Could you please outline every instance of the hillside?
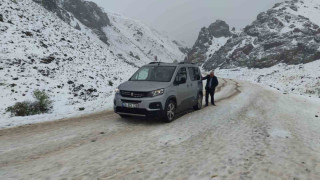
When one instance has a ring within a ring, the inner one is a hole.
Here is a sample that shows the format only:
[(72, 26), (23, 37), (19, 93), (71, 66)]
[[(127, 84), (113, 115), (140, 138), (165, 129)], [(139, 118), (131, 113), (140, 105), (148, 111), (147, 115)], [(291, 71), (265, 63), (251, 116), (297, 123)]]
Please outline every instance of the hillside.
[(121, 51), (125, 53), (135, 60), (134, 63), (140, 65), (142, 65), (151, 61), (154, 61), (156, 55), (158, 60), (158, 61), (167, 62), (172, 62), (175, 60), (182, 61), (185, 55), (181, 51), (178, 45), (174, 43), (168, 38), (162, 35), (154, 29), (150, 28), (143, 24), (138, 21), (127, 18), (117, 14), (111, 13), (107, 13), (110, 19), (111, 25), (104, 28), (104, 32), (108, 35), (110, 46), (116, 51)]
[[(154, 60), (153, 55), (164, 61), (182, 60), (183, 55), (173, 43), (144, 25), (135, 21), (111, 14), (109, 24), (101, 29), (108, 37), (106, 42), (98, 35), (97, 31), (83, 24), (70, 13), (66, 11), (72, 21), (62, 21), (58, 14), (50, 12), (31, 0), (24, 1), (1, 1), (0, 12), (0, 30), (1, 34), (0, 43), (0, 99), (1, 103), (0, 108), (1, 118), (10, 118), (8, 113), (4, 113), (6, 108), (17, 102), (33, 100), (32, 92), (37, 89), (46, 91), (53, 101), (53, 109), (50, 115), (38, 116), (39, 120), (59, 118), (69, 114), (90, 112), (104, 109), (112, 106), (113, 90), (122, 82), (128, 79), (136, 70), (140, 66)], [(134, 41), (134, 33), (137, 29), (144, 35)], [(84, 108), (84, 112), (79, 112), (79, 108)], [(161, 43), (164, 48), (159, 48)], [(145, 44), (145, 49), (141, 46)]]
[[(259, 14), (253, 23), (245, 27), (242, 31), (238, 32), (231, 31), (232, 35), (219, 41), (214, 37), (204, 28), (200, 32), (199, 37), (189, 55), (189, 61), (201, 64), (204, 70), (208, 71), (216, 69), (218, 76), (222, 77), (246, 80), (275, 88), (286, 93), (290, 93), (299, 94), (316, 97), (320, 96), (319, 86), (320, 86), (319, 62), (320, 56), (320, 1), (314, 0), (304, 0), (300, 1), (294, 0), (275, 4), (273, 8)], [(224, 25), (225, 33), (229, 32), (228, 25)], [(207, 39), (211, 40), (209, 42), (205, 41)], [(216, 45), (220, 41), (220, 46)], [(214, 30), (221, 29), (221, 27)]]
[(219, 67), (224, 68), (240, 67), (259, 68), (265, 68), (273, 66), (280, 63), (291, 64), (295, 65), (298, 64), (311, 62), (320, 59), (320, 30), (319, 26), (320, 8), (320, 1), (312, 0), (308, 0), (300, 1), (294, 0), (276, 4), (273, 8), (259, 14), (254, 22), (246, 27), (241, 34), (232, 38), (207, 61), (205, 62), (203, 67), (208, 70)]
[(56, 14), (62, 20), (76, 29), (85, 33), (90, 36), (94, 36), (99, 39), (107, 45), (117, 57), (131, 63), (135, 66), (140, 66), (155, 60), (155, 56), (157, 56), (158, 61), (171, 62), (175, 60), (179, 61), (183, 60), (185, 54), (179, 50), (179, 46), (175, 44), (168, 38), (159, 33), (153, 29), (136, 20), (131, 19), (117, 14), (106, 12), (93, 2), (81, 0), (49, 0), (45, 1), (39, 0), (33, 0), (48, 10)]

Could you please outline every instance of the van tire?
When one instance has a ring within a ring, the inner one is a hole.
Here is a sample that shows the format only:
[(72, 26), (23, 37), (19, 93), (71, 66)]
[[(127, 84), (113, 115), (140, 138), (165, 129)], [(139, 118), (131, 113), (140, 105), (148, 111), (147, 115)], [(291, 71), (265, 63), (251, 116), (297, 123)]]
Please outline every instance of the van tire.
[(175, 101), (171, 100), (168, 100), (166, 103), (163, 115), (163, 121), (169, 123), (173, 121), (174, 121), (174, 120), (176, 113), (176, 105)]
[(199, 93), (197, 97), (197, 104), (194, 106), (193, 107), (194, 110), (200, 110), (202, 107), (203, 99), (203, 95)]

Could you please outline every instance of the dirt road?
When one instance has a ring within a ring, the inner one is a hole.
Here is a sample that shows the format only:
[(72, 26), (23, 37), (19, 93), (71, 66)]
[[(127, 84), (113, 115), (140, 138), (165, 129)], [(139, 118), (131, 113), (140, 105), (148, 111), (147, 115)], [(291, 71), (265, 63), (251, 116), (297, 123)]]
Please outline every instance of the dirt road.
[(166, 179), (320, 179), (320, 119), (314, 116), (320, 112), (320, 101), (312, 100), (296, 96), (286, 95), (245, 82), (236, 82), (232, 80), (224, 80), (217, 94), (217, 107), (210, 106), (199, 111), (187, 113), (168, 125), (158, 121), (135, 118), (129, 119), (122, 119), (112, 112), (103, 112), (77, 118), (69, 119), (2, 130), (0, 132), (0, 179)]

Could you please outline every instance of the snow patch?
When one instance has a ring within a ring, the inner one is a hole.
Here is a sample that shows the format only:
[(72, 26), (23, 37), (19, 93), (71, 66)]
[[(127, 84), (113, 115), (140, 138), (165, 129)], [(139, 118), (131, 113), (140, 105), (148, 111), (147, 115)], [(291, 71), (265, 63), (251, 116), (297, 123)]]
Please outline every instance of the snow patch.
[(272, 136), (270, 137), (276, 137), (285, 138), (289, 138), (291, 135), (291, 133), (285, 130), (279, 129), (275, 129), (271, 130), (269, 134)]

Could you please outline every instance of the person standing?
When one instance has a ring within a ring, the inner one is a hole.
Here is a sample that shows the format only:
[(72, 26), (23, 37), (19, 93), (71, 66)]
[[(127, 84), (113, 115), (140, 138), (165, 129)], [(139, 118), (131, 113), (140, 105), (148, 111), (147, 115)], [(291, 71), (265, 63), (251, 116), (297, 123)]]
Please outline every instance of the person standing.
[(202, 80), (207, 80), (206, 87), (205, 86), (206, 92), (206, 106), (208, 106), (209, 94), (211, 98), (211, 104), (215, 106), (216, 106), (214, 100), (215, 89), (218, 85), (219, 83), (217, 77), (215, 76), (213, 71), (211, 71), (209, 76), (208, 74), (207, 76), (202, 78)]

